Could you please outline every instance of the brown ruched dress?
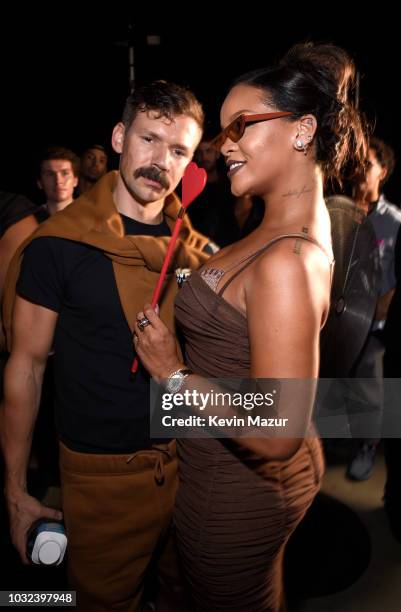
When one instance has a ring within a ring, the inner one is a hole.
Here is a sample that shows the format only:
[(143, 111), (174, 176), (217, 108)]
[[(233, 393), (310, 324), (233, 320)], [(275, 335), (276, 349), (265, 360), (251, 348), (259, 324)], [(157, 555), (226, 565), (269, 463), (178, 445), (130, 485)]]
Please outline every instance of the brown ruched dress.
[[(318, 438), (306, 438), (293, 457), (285, 461), (269, 461), (253, 455), (234, 441), (221, 439), (182, 439), (177, 441), (179, 461), (179, 484), (174, 517), (180, 553), (193, 602), (191, 610), (198, 612), (274, 612), (284, 610), (282, 563), (285, 544), (310, 505), (319, 488), (324, 469), (321, 447)], [(198, 374), (210, 378), (249, 378), (250, 352), (246, 318), (221, 296), (228, 283), (217, 294), (196, 271), (184, 285), (176, 300), (176, 319), (184, 334), (187, 365)], [(272, 244), (270, 243), (247, 260), (235, 276)]]

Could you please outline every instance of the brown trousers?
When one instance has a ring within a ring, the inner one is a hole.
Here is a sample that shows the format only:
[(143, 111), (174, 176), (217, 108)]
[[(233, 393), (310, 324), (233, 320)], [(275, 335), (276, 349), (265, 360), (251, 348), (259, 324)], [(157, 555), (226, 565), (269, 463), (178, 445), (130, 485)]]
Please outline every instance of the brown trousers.
[(183, 590), (180, 580), (174, 540), (171, 528), (171, 517), (177, 485), (177, 465), (175, 441), (130, 455), (110, 455), (90, 454), (75, 452), (60, 443), (60, 457), (63, 509), (68, 541), (68, 565), (71, 588), (77, 591), (77, 608), (85, 612), (109, 612), (115, 610), (130, 612), (141, 610), (147, 569), (154, 563), (160, 587), (158, 610), (184, 611)]

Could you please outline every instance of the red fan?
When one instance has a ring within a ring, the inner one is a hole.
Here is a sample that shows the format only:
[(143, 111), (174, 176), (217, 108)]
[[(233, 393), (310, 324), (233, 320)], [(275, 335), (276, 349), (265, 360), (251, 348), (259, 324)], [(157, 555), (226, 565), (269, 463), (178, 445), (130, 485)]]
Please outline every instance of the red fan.
[[(152, 297), (152, 307), (155, 308), (158, 302), (165, 277), (181, 227), (183, 218), (187, 208), (200, 194), (206, 186), (207, 174), (203, 168), (199, 168), (196, 163), (191, 162), (187, 167), (182, 180), (182, 204), (173, 231), (157, 284)], [(136, 356), (131, 369), (132, 373), (136, 372), (138, 368), (138, 359)]]

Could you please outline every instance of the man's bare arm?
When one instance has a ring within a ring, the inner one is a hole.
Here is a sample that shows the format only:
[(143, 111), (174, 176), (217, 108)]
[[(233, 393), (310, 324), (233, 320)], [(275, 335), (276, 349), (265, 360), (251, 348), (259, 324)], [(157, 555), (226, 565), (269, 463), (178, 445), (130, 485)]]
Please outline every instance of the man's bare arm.
[(10, 518), (10, 526), (12, 539), (23, 560), (27, 561), (25, 552), (26, 534), (32, 522), (41, 517), (58, 518), (60, 513), (44, 507), (34, 498), (28, 495), (26, 485), (26, 475), (34, 428), (39, 406), (44, 371), (48, 355), (51, 348), (58, 314), (51, 310), (35, 304), (17, 296), (13, 315), (13, 345), (10, 357), (5, 369), (4, 386), (4, 398), (0, 413), (0, 427), (2, 448), (5, 460), (5, 490)]

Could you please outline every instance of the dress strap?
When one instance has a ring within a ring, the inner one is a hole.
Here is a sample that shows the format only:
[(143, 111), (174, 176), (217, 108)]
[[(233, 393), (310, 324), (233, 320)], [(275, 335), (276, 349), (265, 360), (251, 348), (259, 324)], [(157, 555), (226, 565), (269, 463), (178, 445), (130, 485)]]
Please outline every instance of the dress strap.
[(289, 233), (276, 236), (260, 249), (249, 256), (241, 260), (226, 270), (225, 273), (231, 270), (235, 267), (245, 262), (245, 264), (230, 277), (218, 292), (218, 296), (222, 296), (224, 292), (231, 282), (247, 267), (252, 263), (263, 253), (274, 244), (283, 239), (292, 237), (306, 240), (314, 244), (324, 252), (328, 259), (330, 264), (330, 277), (332, 280), (332, 273), (334, 261), (330, 256), (325, 248), (314, 238), (304, 233)]

